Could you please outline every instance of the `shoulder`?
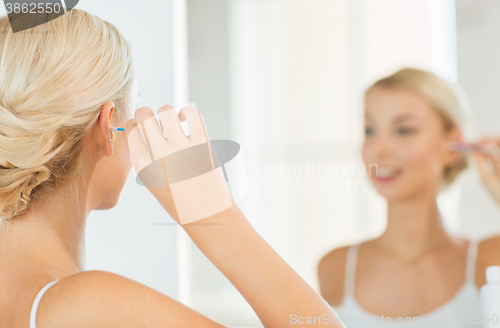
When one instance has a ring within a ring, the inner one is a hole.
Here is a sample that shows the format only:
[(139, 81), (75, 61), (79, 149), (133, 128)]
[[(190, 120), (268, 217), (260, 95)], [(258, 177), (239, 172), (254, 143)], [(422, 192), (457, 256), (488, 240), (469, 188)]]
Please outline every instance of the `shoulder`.
[(478, 241), (478, 261), (486, 263), (493, 263), (490, 265), (500, 264), (500, 236), (494, 236)]
[[(145, 292), (156, 291), (140, 283), (121, 275), (109, 272), (97, 270), (91, 270), (78, 273), (64, 278), (60, 280), (49, 289), (45, 294), (43, 298), (47, 301), (58, 302), (64, 303), (69, 300), (73, 300), (80, 301), (81, 298), (92, 296), (99, 296), (99, 300), (115, 299), (118, 294), (126, 293), (131, 290), (135, 292)], [(112, 294), (108, 293), (112, 290)], [(59, 296), (56, 298), (51, 296)]]
[(39, 328), (53, 326), (56, 321), (62, 326), (74, 326), (77, 322), (83, 326), (101, 327), (99, 321), (103, 321), (109, 318), (119, 318), (119, 313), (128, 306), (133, 311), (141, 307), (137, 299), (145, 294), (149, 294), (149, 299), (161, 299), (159, 293), (146, 286), (120, 275), (109, 272), (97, 270), (93, 271), (86, 271), (63, 278), (47, 290), (40, 303), (37, 317), (37, 321), (46, 325), (39, 324)]
[(52, 328), (80, 326), (99, 328), (112, 326), (123, 327), (148, 327), (152, 326), (173, 327), (177, 325), (205, 323), (207, 327), (222, 327), (212, 321), (171, 298), (143, 284), (123, 276), (105, 271), (94, 270), (83, 272), (63, 278), (47, 290), (40, 303), (37, 318), (38, 328), (52, 327)]
[(478, 242), (478, 250), (476, 268), (476, 281), (477, 285), (482, 286), (485, 282), (485, 271), (487, 266), (496, 265), (500, 265), (500, 236), (491, 236), (493, 237), (486, 238)]
[(345, 246), (333, 250), (324, 255), (321, 259), (318, 264), (318, 271), (322, 271), (326, 270), (330, 272), (331, 270), (338, 271), (343, 271), (337, 265), (345, 263), (349, 246)]
[(332, 306), (339, 306), (342, 300), (344, 291), (345, 269), (345, 265), (347, 256), (348, 246), (338, 248), (331, 251), (322, 257), (318, 264), (317, 269), (318, 277), (320, 288), (320, 292), (323, 298)]

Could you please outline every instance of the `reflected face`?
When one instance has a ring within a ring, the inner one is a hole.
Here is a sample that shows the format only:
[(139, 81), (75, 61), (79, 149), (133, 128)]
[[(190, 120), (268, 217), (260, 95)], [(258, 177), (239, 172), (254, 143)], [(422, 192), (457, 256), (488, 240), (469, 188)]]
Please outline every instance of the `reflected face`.
[(447, 160), (449, 140), (446, 136), (442, 119), (436, 111), (428, 105), (426, 101), (419, 96), (409, 91), (399, 88), (387, 88), (377, 87), (368, 92), (365, 101), (365, 137), (362, 152), (363, 159), (372, 181), (377, 191), (388, 200), (402, 200), (428, 192), (437, 194), (445, 167), (449, 164)]

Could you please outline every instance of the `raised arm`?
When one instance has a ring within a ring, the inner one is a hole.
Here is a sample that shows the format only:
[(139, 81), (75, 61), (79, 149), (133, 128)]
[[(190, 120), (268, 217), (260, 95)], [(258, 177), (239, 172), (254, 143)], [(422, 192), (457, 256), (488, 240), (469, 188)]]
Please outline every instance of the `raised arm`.
[[(182, 226), (198, 247), (209, 259), (231, 282), (249, 303), (266, 328), (295, 327), (299, 324), (307, 324), (307, 327), (344, 327), (333, 310), (322, 297), (297, 274), (265, 241), (256, 231), (234, 203), (230, 207), (218, 213)], [(136, 111), (135, 118), (127, 123), (126, 132), (131, 133), (137, 127), (154, 130), (146, 131), (148, 145), (153, 153), (169, 154), (163, 149), (185, 149), (190, 142), (192, 147), (203, 142), (203, 134), (207, 137), (199, 112), (189, 107), (183, 108), (178, 117), (172, 106), (164, 106), (158, 111), (162, 128), (166, 138), (160, 133), (160, 126), (151, 119), (154, 115), (150, 108), (144, 107)], [(171, 192), (169, 185), (165, 187), (147, 187), (178, 224), (181, 222)], [(202, 195), (205, 187), (217, 190), (213, 186), (219, 184), (223, 176), (214, 175), (213, 183), (207, 185), (207, 180), (193, 185), (197, 187), (187, 191)], [(190, 136), (184, 135), (180, 127), (180, 120), (188, 120), (190, 131)], [(129, 140), (132, 155), (148, 149), (140, 145), (131, 145)], [(145, 164), (133, 159), (134, 167), (138, 173)], [(150, 154), (145, 152), (144, 162)], [(194, 202), (191, 206), (201, 206)], [(177, 204), (181, 203), (176, 198)]]
[[(479, 172), (482, 183), (495, 201), (500, 205), (500, 155), (498, 150), (500, 146), (500, 137), (487, 136), (481, 139), (479, 143), (484, 145), (488, 145), (492, 151), (489, 153), (474, 152), (474, 156), (478, 165)], [(476, 265), (475, 281), (478, 288), (479, 287), (486, 283), (485, 271), (488, 266), (495, 265), (500, 265), (500, 236), (490, 236), (479, 243)], [(494, 149), (496, 145), (497, 150)]]
[[(319, 295), (276, 253), (256, 231), (244, 216), (237, 206), (233, 206), (225, 211), (203, 220), (204, 225), (187, 224), (183, 226), (185, 230), (200, 249), (234, 285), (250, 304), (266, 328), (296, 327), (299, 321), (305, 324), (307, 319), (321, 318), (316, 320), (317, 325), (308, 323), (307, 327), (323, 327), (329, 323), (333, 326), (344, 327), (340, 324), (335, 325), (336, 314), (323, 298)], [(207, 223), (218, 223), (218, 225), (207, 225)]]
[(474, 156), (478, 165), (481, 181), (495, 201), (500, 205), (500, 137), (495, 137), (489, 136), (482, 139), (479, 143), (491, 147), (492, 152), (487, 154), (478, 152), (474, 153)]

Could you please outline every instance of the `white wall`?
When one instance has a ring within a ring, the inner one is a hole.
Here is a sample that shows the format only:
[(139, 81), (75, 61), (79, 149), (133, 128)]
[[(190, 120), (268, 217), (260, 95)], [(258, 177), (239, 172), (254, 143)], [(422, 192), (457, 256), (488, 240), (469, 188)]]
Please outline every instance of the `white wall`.
[[(176, 244), (176, 225), (153, 225), (149, 223), (163, 223), (174, 222), (147, 189), (135, 183), (134, 173), (131, 171), (117, 206), (111, 210), (91, 212), (87, 226), (87, 262), (86, 269), (90, 270), (95, 269), (111, 271), (134, 279), (172, 297), (177, 298)], [(172, 13), (170, 0), (119, 1), (120, 0), (83, 0), (75, 8), (85, 10), (115, 25), (132, 45), (134, 62), (141, 98), (141, 106), (150, 106), (155, 113), (160, 106), (173, 102), (172, 63)], [(6, 14), (5, 6), (0, 5), (0, 15)]]
[[(473, 110), (477, 137), (491, 134), (496, 135), (500, 134), (500, 45), (497, 38), (500, 30), (500, 2), (493, 0), (457, 0), (457, 38), (458, 60), (458, 79), (469, 97)], [(467, 176), (462, 193), (466, 202), (461, 203), (461, 227), (477, 239), (500, 233), (500, 208), (487, 193), (481, 184), (476, 169)]]

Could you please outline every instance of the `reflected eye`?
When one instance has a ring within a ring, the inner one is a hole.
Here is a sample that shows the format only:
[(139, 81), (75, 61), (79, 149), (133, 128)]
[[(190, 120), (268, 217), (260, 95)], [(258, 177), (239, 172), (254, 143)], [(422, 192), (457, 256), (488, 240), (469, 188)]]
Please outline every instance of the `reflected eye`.
[(414, 131), (414, 129), (408, 128), (398, 128), (397, 130), (397, 134), (402, 135), (408, 135), (413, 133)]
[(369, 127), (365, 127), (365, 135), (368, 136), (372, 135), (376, 132), (375, 131), (373, 128)]

